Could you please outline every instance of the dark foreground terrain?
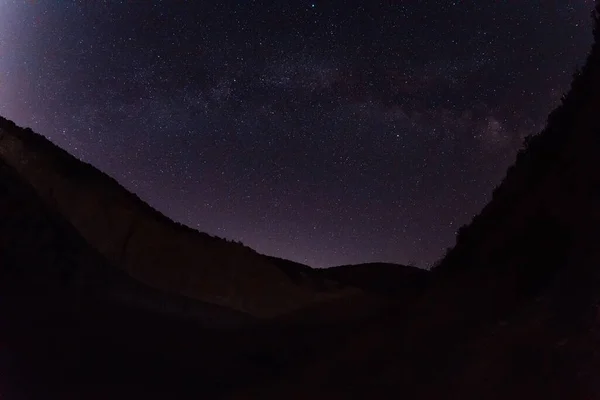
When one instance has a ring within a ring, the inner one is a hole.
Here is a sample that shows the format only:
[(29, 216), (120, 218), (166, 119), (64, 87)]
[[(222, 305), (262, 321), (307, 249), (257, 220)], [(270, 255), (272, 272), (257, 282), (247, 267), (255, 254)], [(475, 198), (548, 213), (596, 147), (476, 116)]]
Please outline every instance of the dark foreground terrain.
[[(388, 312), (388, 292), (379, 293), (378, 288), (339, 300), (335, 299), (314, 307), (266, 320), (226, 308), (154, 289), (133, 279), (94, 250), (63, 217), (46, 205), (12, 168), (0, 161), (0, 267), (0, 380), (3, 398), (44, 399), (175, 398), (222, 397), (251, 386), (272, 381), (320, 358), (322, 350), (340, 341), (339, 334), (357, 329), (358, 321)], [(304, 274), (316, 285), (324, 279), (316, 271), (292, 263), (282, 268), (297, 281)], [(418, 276), (410, 292), (415, 294), (422, 290), (425, 273), (398, 266), (398, 273)]]
[(0, 397), (6, 399), (150, 399), (154, 398), (293, 399), (401, 398), (417, 399), (600, 399), (600, 135), (600, 9), (597, 5), (595, 43), (584, 67), (576, 73), (571, 87), (541, 133), (528, 140), (489, 203), (469, 225), (458, 230), (456, 244), (431, 272), (403, 266), (379, 264), (336, 267), (325, 271), (256, 253), (244, 245), (205, 235), (172, 222), (93, 167), (83, 164), (35, 133), (0, 119)]

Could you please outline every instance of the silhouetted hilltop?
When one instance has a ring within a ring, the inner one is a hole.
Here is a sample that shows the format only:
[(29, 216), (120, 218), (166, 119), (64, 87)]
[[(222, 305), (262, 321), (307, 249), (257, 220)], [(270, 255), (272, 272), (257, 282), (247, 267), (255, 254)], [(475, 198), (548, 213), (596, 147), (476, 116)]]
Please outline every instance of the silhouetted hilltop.
[(286, 260), (272, 259), (293, 281), (310, 282), (316, 291), (323, 290), (323, 285), (343, 287), (354, 287), (362, 290), (354, 295), (327, 300), (285, 315), (281, 318), (277, 319), (277, 323), (288, 323), (333, 324), (351, 321), (359, 321), (363, 323), (368, 320), (386, 313), (391, 308), (410, 306), (427, 288), (430, 275), (429, 271), (413, 267), (387, 263), (370, 263), (315, 269), (305, 265)]
[(142, 282), (172, 294), (178, 294), (243, 311), (257, 316), (271, 316), (287, 312), (332, 297), (343, 296), (357, 290), (322, 283), (316, 293), (312, 284), (307, 286), (304, 281), (293, 281), (270, 259), (241, 244), (210, 236), (174, 222), (142, 201), (111, 178), (90, 165), (78, 160), (43, 137), (28, 129), (21, 129), (9, 120), (0, 119), (0, 156), (31, 184), (42, 198), (65, 217), (92, 246), (111, 262)]
[(332, 280), (340, 282), (350, 286), (357, 287), (368, 292), (391, 296), (401, 296), (408, 292), (412, 293), (424, 290), (428, 282), (429, 275), (429, 271), (415, 267), (389, 263), (364, 263), (366, 264), (346, 265), (323, 269), (322, 274)]
[[(597, 207), (600, 179), (598, 166), (600, 150), (600, 122), (597, 111), (600, 104), (600, 56), (599, 29), (600, 4), (594, 11), (594, 43), (584, 66), (574, 76), (570, 91), (562, 98), (561, 104), (549, 116), (547, 125), (540, 134), (528, 138), (514, 165), (510, 167), (503, 181), (495, 191), (492, 200), (472, 222), (458, 231), (456, 244), (433, 271), (436, 293), (450, 300), (457, 313), (495, 316), (508, 315), (533, 300), (548, 296), (557, 297), (556, 291), (561, 293), (565, 309), (577, 303), (583, 309), (574, 311), (572, 317), (583, 317), (585, 309), (595, 303), (593, 290), (587, 286), (596, 281), (597, 251), (596, 239), (600, 228), (600, 220)], [(433, 302), (442, 300), (437, 296), (430, 296), (430, 307), (436, 307)], [(460, 291), (453, 289), (460, 286)]]
[(499, 263), (512, 263), (512, 260), (498, 260), (497, 254), (502, 253), (504, 257), (525, 256), (528, 251), (540, 257), (539, 246), (545, 246), (549, 258), (557, 262), (542, 263), (548, 265), (536, 274), (548, 273), (562, 256), (548, 252), (559, 252), (568, 248), (574, 232), (583, 230), (583, 223), (590, 225), (596, 222), (575, 221), (593, 210), (587, 209), (597, 197), (597, 156), (600, 143), (600, 122), (597, 116), (597, 110), (600, 99), (600, 49), (598, 15), (599, 9), (597, 5), (593, 14), (595, 42), (584, 66), (575, 73), (569, 92), (561, 98), (561, 104), (549, 115), (546, 127), (541, 133), (526, 138), (523, 149), (519, 152), (515, 164), (509, 168), (503, 181), (494, 191), (492, 200), (470, 224), (459, 228), (455, 247), (451, 249), (436, 269), (440, 271), (463, 270), (483, 265), (489, 268)]
[(316, 269), (296, 262), (270, 257), (272, 261), (294, 281), (299, 282), (312, 282), (316, 290), (320, 290), (324, 284), (328, 285), (349, 286), (358, 288), (365, 292), (380, 295), (400, 295), (405, 291), (421, 290), (425, 288), (429, 271), (415, 267), (389, 263), (368, 263), (352, 265), (347, 265)]

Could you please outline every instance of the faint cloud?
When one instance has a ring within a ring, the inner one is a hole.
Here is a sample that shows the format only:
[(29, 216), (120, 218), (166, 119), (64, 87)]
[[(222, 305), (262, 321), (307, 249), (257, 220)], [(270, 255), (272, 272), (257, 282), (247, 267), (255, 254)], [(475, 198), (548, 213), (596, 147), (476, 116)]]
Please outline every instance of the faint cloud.
[(308, 57), (290, 57), (282, 61), (272, 64), (266, 68), (259, 78), (262, 83), (269, 86), (287, 89), (307, 89), (311, 91), (326, 89), (330, 87), (340, 78), (336, 68), (328, 66), (323, 62), (318, 61)]
[(483, 147), (490, 150), (496, 150), (499, 148), (504, 148), (511, 144), (511, 132), (507, 131), (502, 123), (495, 117), (490, 115), (481, 121), (478, 122), (478, 132), (476, 135), (481, 142)]
[(218, 103), (223, 103), (228, 101), (232, 93), (231, 81), (227, 80), (222, 80), (217, 83), (217, 85), (210, 89), (210, 94), (211, 98)]

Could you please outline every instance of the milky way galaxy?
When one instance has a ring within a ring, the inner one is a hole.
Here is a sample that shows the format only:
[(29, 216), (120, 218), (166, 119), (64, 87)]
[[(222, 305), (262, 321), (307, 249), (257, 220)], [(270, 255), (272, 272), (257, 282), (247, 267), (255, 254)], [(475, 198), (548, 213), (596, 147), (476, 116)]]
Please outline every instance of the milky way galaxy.
[(102, 169), (167, 216), (212, 235), (239, 240), (261, 252), (320, 267), (380, 260), (429, 267), (454, 241), (457, 228), (470, 221), (488, 200), (527, 135), (538, 132), (568, 86), (576, 66), (582, 64), (591, 41), (591, 1), (387, 1), (381, 2), (233, 1), (217, 2), (187, 1), (0, 0), (0, 114), (45, 136), (78, 157)]

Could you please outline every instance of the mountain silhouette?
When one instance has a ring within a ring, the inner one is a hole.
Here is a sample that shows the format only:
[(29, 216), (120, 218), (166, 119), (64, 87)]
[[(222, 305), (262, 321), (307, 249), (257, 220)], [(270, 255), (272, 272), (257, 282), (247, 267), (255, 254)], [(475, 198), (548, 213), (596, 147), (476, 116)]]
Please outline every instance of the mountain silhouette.
[(332, 280), (318, 274), (298, 274), (292, 279), (287, 261), (259, 254), (247, 246), (208, 235), (174, 222), (142, 201), (111, 178), (95, 168), (78, 160), (42, 136), (2, 118), (0, 122), (0, 157), (31, 185), (42, 199), (70, 222), (84, 239), (110, 262), (138, 280), (160, 290), (234, 309), (260, 317), (270, 317), (322, 301), (359, 293), (357, 289)]

